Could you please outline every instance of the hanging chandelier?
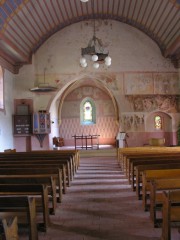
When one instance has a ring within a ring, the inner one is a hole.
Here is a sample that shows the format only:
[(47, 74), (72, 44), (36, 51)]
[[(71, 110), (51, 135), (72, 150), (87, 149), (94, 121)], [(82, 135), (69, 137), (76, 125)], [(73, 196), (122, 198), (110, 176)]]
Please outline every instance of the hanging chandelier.
[[(102, 40), (96, 37), (95, 19), (94, 12), (94, 0), (92, 0), (93, 18), (94, 22), (93, 29), (93, 36), (90, 40), (87, 47), (85, 48), (81, 48), (81, 52), (80, 65), (81, 67), (86, 68), (88, 65), (88, 61), (86, 60), (90, 59), (92, 62), (94, 68), (97, 69), (99, 68), (100, 64), (105, 64), (108, 68), (111, 64), (111, 57), (109, 56), (109, 52), (107, 51), (103, 45)], [(80, 0), (83, 2), (87, 2), (89, 0)]]

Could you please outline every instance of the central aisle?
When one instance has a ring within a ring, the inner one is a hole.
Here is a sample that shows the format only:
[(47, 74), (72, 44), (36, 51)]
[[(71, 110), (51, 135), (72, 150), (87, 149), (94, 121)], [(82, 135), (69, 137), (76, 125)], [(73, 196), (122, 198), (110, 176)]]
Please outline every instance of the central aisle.
[(121, 171), (118, 165), (115, 157), (93, 157), (91, 158), (82, 158), (80, 161), (80, 166), (73, 180), (70, 188), (68, 188), (67, 194), (63, 196), (63, 201), (59, 206), (56, 212), (55, 216), (51, 216), (52, 224), (47, 233), (39, 233), (39, 239), (50, 240), (109, 240), (160, 240), (161, 229), (154, 229), (152, 224), (149, 219), (149, 213), (142, 210), (141, 201), (138, 201), (134, 193), (128, 184), (127, 180)]

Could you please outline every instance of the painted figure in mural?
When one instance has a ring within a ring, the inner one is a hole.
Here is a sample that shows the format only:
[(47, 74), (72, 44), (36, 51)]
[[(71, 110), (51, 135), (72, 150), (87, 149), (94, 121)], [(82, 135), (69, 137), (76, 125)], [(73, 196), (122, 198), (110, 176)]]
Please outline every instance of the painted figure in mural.
[(177, 112), (177, 108), (176, 99), (175, 97), (166, 97), (158, 96), (156, 99), (157, 107), (159, 110), (167, 112), (173, 112), (171, 113), (175, 112), (173, 113)]
[(143, 104), (142, 99), (143, 98), (139, 97), (135, 99), (134, 104), (134, 110), (137, 111), (143, 111)]
[(151, 111), (153, 108), (153, 99), (149, 97), (147, 99), (146, 97), (143, 101), (143, 107), (144, 111)]

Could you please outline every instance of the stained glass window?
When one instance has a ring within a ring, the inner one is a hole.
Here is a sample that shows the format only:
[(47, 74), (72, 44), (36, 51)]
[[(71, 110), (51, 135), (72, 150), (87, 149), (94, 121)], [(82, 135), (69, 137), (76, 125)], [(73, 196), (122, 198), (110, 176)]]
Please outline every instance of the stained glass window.
[(96, 107), (93, 99), (86, 97), (88, 98), (83, 99), (80, 105), (80, 120), (82, 125), (88, 125), (95, 124), (96, 122)]
[(90, 102), (88, 101), (87, 100), (84, 104), (83, 112), (84, 116), (84, 121), (92, 121), (92, 106)]
[(156, 116), (155, 117), (155, 129), (159, 130), (162, 129), (162, 117), (158, 115)]

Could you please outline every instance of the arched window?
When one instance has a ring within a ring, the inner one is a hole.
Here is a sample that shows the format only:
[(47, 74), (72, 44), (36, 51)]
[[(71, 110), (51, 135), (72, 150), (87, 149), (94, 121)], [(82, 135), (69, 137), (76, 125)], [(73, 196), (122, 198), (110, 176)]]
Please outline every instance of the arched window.
[(91, 121), (92, 123), (92, 105), (90, 101), (86, 101), (84, 104), (83, 110), (84, 120), (85, 121)]
[(3, 78), (3, 70), (1, 66), (0, 67), (0, 109), (4, 109), (4, 93)]
[(94, 101), (90, 98), (87, 98), (83, 99), (83, 100), (80, 105), (80, 111), (81, 123), (82, 125), (86, 125), (95, 124), (96, 122), (96, 110)]
[(156, 115), (154, 119), (155, 125), (155, 129), (157, 130), (161, 130), (162, 128), (162, 117), (158, 115)]

